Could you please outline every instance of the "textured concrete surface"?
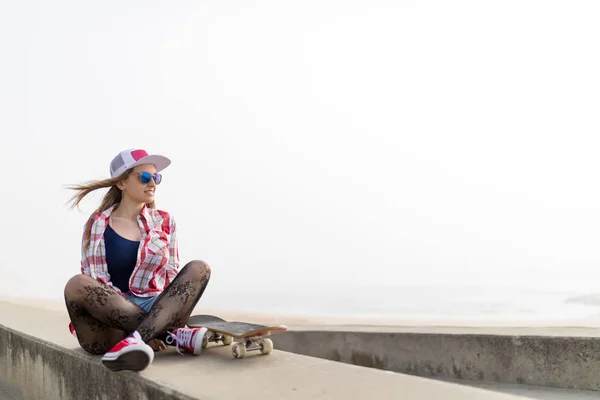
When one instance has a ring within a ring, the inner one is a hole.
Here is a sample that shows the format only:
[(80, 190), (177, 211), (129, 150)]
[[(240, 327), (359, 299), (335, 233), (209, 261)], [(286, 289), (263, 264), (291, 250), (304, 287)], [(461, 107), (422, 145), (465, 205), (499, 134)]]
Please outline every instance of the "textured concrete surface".
[(4, 377), (19, 397), (26, 399), (152, 399), (156, 398), (191, 399), (329, 399), (372, 398), (376, 395), (377, 399), (469, 399), (509, 400), (523, 397), (447, 382), (340, 363), (275, 350), (269, 356), (251, 355), (240, 361), (231, 357), (231, 348), (218, 345), (206, 349), (199, 357), (178, 355), (173, 348), (157, 353), (153, 365), (140, 373), (127, 372), (113, 373), (101, 365), (100, 358), (87, 355), (81, 350), (67, 330), (68, 319), (65, 311), (54, 311), (8, 303), (0, 302), (1, 323), (0, 330), (0, 376)]
[(462, 380), (442, 379), (443, 381), (460, 383), (475, 387), (483, 388), (501, 393), (516, 394), (534, 400), (596, 400), (600, 399), (600, 393), (596, 391), (561, 389), (542, 387), (531, 385), (526, 385), (503, 383), (481, 382), (471, 382)]
[(9, 346), (0, 347), (0, 373), (9, 385), (10, 390), (20, 399), (125, 399), (140, 400), (164, 398), (186, 400), (192, 398), (170, 386), (144, 379), (138, 374), (131, 373), (119, 374), (112, 373), (91, 357), (79, 352), (74, 352), (11, 329), (0, 327), (0, 342)]
[(20, 400), (10, 392), (7, 385), (0, 383), (0, 400)]
[(0, 400), (19, 400), (9, 387), (9, 385), (5, 382), (3, 377), (1, 375), (0, 377)]
[(319, 331), (294, 331), (283, 334), (278, 340), (278, 348), (287, 351), (341, 362), (427, 377), (444, 377), (471, 380), (526, 384), (564, 388), (600, 390), (600, 358), (600, 339), (593, 337), (526, 336), (396, 332), (341, 332)]

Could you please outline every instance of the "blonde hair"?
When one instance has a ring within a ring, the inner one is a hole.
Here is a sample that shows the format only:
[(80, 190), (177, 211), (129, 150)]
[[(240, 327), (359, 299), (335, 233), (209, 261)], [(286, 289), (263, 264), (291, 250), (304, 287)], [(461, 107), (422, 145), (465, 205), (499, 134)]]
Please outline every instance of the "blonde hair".
[[(104, 196), (99, 206), (90, 216), (85, 226), (83, 238), (83, 245), (86, 250), (89, 246), (91, 233), (91, 227), (94, 221), (94, 217), (98, 214), (103, 212), (121, 201), (122, 197), (122, 191), (117, 186), (118, 183), (128, 178), (134, 169), (129, 169), (119, 176), (114, 178), (110, 178), (102, 180), (95, 180), (86, 182), (86, 183), (67, 186), (67, 188), (76, 191), (69, 201), (71, 204), (70, 209), (78, 207), (81, 201), (89, 194), (95, 190), (109, 188), (108, 192)], [(155, 208), (155, 202), (146, 203), (147, 208)]]

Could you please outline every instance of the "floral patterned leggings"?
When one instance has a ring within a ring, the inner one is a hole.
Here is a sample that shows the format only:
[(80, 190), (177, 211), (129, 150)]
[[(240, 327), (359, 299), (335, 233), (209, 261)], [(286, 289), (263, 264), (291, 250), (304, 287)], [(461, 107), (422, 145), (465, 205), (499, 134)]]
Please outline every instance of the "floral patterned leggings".
[(202, 261), (192, 261), (185, 265), (170, 285), (159, 295), (152, 308), (147, 312), (104, 284), (86, 275), (79, 274), (71, 278), (64, 288), (65, 303), (71, 320), (75, 328), (80, 345), (87, 352), (96, 355), (104, 354), (125, 337), (137, 330), (146, 344), (154, 338), (164, 339), (167, 330), (184, 326), (195, 306), (207, 287), (211, 275), (210, 267)]

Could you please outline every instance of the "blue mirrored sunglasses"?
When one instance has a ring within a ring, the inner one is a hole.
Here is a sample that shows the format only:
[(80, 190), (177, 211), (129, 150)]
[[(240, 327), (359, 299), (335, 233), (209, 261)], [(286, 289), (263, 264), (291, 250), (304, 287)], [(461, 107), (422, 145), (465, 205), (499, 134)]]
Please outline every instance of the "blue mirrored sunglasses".
[(162, 180), (162, 175), (159, 173), (155, 173), (153, 176), (151, 173), (147, 172), (141, 172), (143, 173), (138, 173), (140, 177), (140, 181), (144, 184), (145, 184), (149, 183), (152, 178), (157, 186), (160, 184)]

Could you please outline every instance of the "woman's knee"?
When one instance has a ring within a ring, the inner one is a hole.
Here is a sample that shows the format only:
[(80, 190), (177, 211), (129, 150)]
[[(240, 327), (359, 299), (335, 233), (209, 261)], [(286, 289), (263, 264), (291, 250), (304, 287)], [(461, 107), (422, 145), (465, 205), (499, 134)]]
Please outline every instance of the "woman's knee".
[(87, 275), (81, 274), (77, 274), (69, 279), (66, 284), (64, 290), (64, 297), (71, 297), (75, 295), (80, 292), (80, 291), (85, 285), (90, 283), (93, 279)]
[(209, 265), (205, 262), (200, 260), (191, 261), (185, 265), (184, 269), (186, 269), (186, 274), (191, 274), (193, 280), (206, 280), (210, 279), (211, 273), (211, 269)]

